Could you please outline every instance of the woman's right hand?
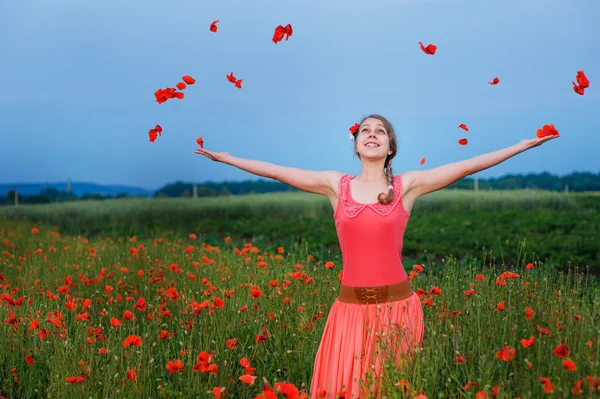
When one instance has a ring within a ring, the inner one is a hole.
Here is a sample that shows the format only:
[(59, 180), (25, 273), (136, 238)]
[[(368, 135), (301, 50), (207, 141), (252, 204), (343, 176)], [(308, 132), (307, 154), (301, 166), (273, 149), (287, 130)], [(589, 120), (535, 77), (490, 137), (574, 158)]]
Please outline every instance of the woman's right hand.
[(196, 154), (200, 154), (205, 156), (209, 158), (214, 161), (219, 162), (226, 163), (227, 159), (230, 158), (230, 154), (227, 152), (215, 152), (200, 148), (197, 148), (195, 152)]

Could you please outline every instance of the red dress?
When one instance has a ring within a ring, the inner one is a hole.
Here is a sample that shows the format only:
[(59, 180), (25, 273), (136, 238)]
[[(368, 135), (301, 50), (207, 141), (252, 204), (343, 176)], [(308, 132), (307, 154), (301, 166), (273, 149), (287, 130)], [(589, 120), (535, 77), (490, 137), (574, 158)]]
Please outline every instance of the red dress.
[[(336, 299), (331, 307), (315, 360), (310, 391), (310, 399), (322, 398), (333, 399), (339, 393), (345, 392), (345, 398), (363, 399), (372, 398), (377, 390), (375, 382), (380, 380), (383, 362), (389, 359), (395, 359), (397, 367), (403, 367), (406, 354), (421, 347), (424, 333), (423, 310), (419, 296), (415, 293), (410, 297), (397, 301), (378, 304), (357, 304), (342, 302)], [(342, 253), (343, 267), (342, 284), (352, 286), (366, 286), (389, 285), (403, 281), (408, 277), (402, 265), (401, 252), (404, 232), (410, 216), (402, 205), (402, 175), (395, 176), (393, 184), (395, 197), (390, 204), (383, 205), (378, 202), (370, 204), (357, 203), (351, 196), (350, 176), (346, 174), (341, 178), (338, 195), (338, 205), (333, 215)]]

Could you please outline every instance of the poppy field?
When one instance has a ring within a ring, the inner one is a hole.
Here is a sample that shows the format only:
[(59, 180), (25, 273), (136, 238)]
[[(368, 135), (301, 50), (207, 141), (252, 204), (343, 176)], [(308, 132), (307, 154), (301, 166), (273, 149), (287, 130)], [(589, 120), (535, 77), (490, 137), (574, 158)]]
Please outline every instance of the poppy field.
[[(173, 221), (153, 219), (162, 231), (150, 228), (138, 235), (126, 234), (101, 212), (108, 212), (132, 226), (153, 212), (178, 217), (203, 215), (211, 206), (213, 220), (223, 216), (231, 225), (223, 233), (248, 222), (261, 229), (255, 218), (245, 222), (235, 211), (264, 217), (274, 236), (278, 224), (285, 232), (284, 212), (293, 225), (290, 210), (306, 219), (322, 219), (328, 205), (299, 194), (276, 194), (239, 199), (239, 209), (228, 202), (230, 214), (216, 212), (220, 199), (199, 205), (200, 200), (139, 200), (154, 208), (136, 215), (133, 209), (142, 209), (138, 200), (78, 203), (65, 210), (62, 204), (18, 208), (19, 214), (0, 218), (0, 335), (3, 349), (0, 353), (0, 390), (2, 398), (110, 397), (307, 398), (314, 359), (330, 307), (335, 299), (343, 271), (336, 251), (316, 254), (307, 245), (272, 243), (221, 234), (206, 234), (198, 227), (210, 220), (207, 215), (186, 231)], [(424, 308), (426, 330), (423, 346), (410, 369), (398, 370), (389, 365), (383, 384), (388, 398), (477, 398), (598, 397), (600, 381), (599, 364), (600, 284), (584, 267), (570, 266), (561, 272), (522, 253), (518, 262), (499, 266), (490, 259), (446, 257), (442, 265), (426, 261), (415, 264), (405, 259), (404, 265)], [(516, 212), (522, 217), (537, 208), (576, 216), (578, 204), (548, 196), (518, 204), (502, 199), (491, 205), (479, 200), (462, 198), (453, 204), (433, 196), (412, 213), (415, 219), (452, 212), (463, 214), (495, 205), (498, 214)], [(84, 235), (73, 233), (74, 225), (93, 222), (107, 231)], [(345, 397), (343, 390), (335, 393), (320, 391), (317, 397)], [(274, 197), (288, 196), (288, 208), (279, 208)], [(598, 216), (586, 209), (588, 221)], [(96, 211), (105, 224), (92, 218)], [(74, 208), (87, 206), (87, 213)]]

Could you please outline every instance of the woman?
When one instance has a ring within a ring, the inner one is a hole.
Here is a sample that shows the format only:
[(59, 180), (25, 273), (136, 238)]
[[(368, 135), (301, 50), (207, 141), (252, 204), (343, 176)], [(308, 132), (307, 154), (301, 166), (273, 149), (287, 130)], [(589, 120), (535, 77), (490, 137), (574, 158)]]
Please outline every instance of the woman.
[(197, 148), (197, 153), (257, 175), (274, 179), (305, 191), (327, 196), (334, 211), (335, 224), (342, 252), (343, 270), (339, 294), (331, 307), (315, 360), (310, 390), (311, 398), (358, 398), (373, 398), (380, 392), (384, 362), (393, 361), (401, 370), (422, 345), (424, 332), (423, 311), (418, 295), (412, 290), (402, 263), (402, 241), (411, 210), (417, 198), (445, 187), (465, 177), (498, 164), (513, 156), (559, 136), (522, 140), (519, 144), (494, 152), (424, 171), (410, 171), (394, 176), (392, 171), (391, 162), (397, 152), (396, 134), (388, 120), (378, 115), (370, 115), (355, 126), (350, 137), (354, 144), (354, 150), (363, 164), (361, 175), (353, 176), (335, 171), (312, 171), (280, 166), (270, 163), (233, 157), (227, 153), (219, 153)]

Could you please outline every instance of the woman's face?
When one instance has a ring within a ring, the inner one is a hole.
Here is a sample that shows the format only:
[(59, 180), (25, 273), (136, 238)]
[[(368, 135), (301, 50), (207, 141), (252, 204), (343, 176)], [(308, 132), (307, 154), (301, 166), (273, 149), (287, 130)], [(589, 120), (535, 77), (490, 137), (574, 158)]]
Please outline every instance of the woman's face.
[(390, 142), (388, 133), (381, 120), (374, 118), (367, 118), (360, 126), (356, 138), (356, 150), (361, 157), (372, 158), (385, 158), (390, 153)]

